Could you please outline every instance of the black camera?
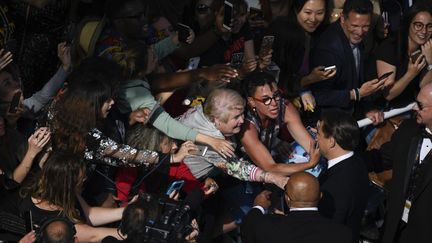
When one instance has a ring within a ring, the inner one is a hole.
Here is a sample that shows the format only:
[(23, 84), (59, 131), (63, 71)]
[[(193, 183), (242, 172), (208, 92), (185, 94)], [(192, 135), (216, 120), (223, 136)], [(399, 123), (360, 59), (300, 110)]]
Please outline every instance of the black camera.
[(190, 224), (192, 219), (190, 216), (190, 206), (167, 198), (159, 198), (157, 206), (157, 214), (156, 218), (149, 219), (145, 227), (145, 235), (147, 236), (148, 242), (182, 242), (187, 235), (191, 233), (193, 229)]
[(145, 242), (159, 243), (184, 242), (185, 237), (193, 231), (191, 224), (192, 219), (196, 217), (196, 209), (204, 198), (202, 190), (194, 190), (188, 195), (184, 201), (176, 201), (165, 196), (157, 196), (145, 193), (141, 193), (138, 200), (127, 207), (123, 213), (121, 224), (119, 228), (121, 233), (133, 237), (139, 237)]

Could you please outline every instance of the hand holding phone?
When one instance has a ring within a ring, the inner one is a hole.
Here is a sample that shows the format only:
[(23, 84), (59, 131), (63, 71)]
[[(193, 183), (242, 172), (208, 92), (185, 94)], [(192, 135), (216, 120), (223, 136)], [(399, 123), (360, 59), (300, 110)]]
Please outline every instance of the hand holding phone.
[(174, 191), (178, 191), (179, 192), (183, 186), (185, 181), (183, 180), (177, 180), (179, 181), (174, 181), (169, 187), (166, 192), (167, 197), (168, 196), (172, 194), (171, 193)]
[(180, 42), (187, 43), (187, 38), (189, 37), (191, 28), (188, 26), (181, 23), (179, 23), (177, 24), (178, 34), (178, 39)]
[(411, 59), (412, 63), (415, 63), (422, 53), (420, 49), (418, 50), (417, 50), (410, 54)]

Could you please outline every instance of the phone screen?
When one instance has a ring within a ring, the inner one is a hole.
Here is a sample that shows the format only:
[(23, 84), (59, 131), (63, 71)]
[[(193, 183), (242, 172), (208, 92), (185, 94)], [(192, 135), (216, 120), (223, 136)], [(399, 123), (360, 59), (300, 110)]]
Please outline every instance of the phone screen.
[(231, 26), (233, 10), (233, 5), (229, 2), (225, 1), (224, 4), (224, 18), (223, 27), (224, 27), (229, 30), (231, 30)]
[(16, 113), (18, 109), (20, 103), (21, 95), (21, 91), (17, 91), (14, 95), (10, 104), (9, 109), (9, 113)]
[(261, 45), (259, 55), (261, 56), (265, 54), (265, 53), (271, 49), (272, 49), (274, 40), (274, 36), (264, 36)]
[(333, 70), (331, 69), (336, 69), (336, 67), (334, 64), (333, 66), (329, 66), (324, 68), (324, 71)]
[(206, 153), (208, 149), (208, 147), (203, 145), (197, 145), (198, 149), (198, 152), (200, 156), (205, 156)]
[(189, 60), (187, 69), (190, 70), (194, 70), (198, 68), (200, 60), (200, 57), (192, 57), (194, 58), (190, 58)]
[(29, 232), (33, 230), (33, 226), (32, 213), (31, 211), (26, 211), (25, 213), (24, 211), (25, 224), (26, 228), (26, 232)]

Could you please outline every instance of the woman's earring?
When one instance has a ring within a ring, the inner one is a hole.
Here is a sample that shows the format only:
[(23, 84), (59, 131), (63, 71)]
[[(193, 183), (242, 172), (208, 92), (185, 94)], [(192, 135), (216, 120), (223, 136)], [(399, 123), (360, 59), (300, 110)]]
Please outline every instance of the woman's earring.
[(253, 107), (252, 109), (255, 113), (256, 111), (256, 107)]

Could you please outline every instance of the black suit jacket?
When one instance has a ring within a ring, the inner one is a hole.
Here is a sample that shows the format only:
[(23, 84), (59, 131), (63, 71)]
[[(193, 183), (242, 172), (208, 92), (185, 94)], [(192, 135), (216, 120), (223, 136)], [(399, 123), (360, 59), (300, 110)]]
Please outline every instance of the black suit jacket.
[[(397, 233), (399, 223), (401, 219), (406, 198), (406, 193), (411, 170), (415, 161), (417, 150), (419, 143), (422, 139), (420, 135), (423, 128), (414, 119), (404, 121), (400, 127), (393, 135), (390, 141), (382, 146), (381, 151), (384, 162), (393, 162), (393, 178), (391, 182), (388, 197), (384, 231), (383, 239), (382, 243), (390, 243), (394, 241)], [(420, 175), (422, 182), (415, 191), (408, 219), (408, 223), (405, 229), (401, 231), (399, 242), (405, 242), (428, 243), (432, 242), (432, 233), (431, 235), (432, 224), (432, 156), (428, 155), (422, 163), (426, 163), (424, 169)]]
[(274, 243), (287, 243), (291, 242), (296, 243), (312, 243), (321, 242), (344, 243), (350, 242), (351, 237), (351, 233), (349, 229), (342, 225), (334, 223), (323, 217), (316, 211), (296, 211), (290, 212), (287, 216), (281, 215), (263, 215), (259, 209), (253, 208), (245, 217), (241, 226), (242, 242), (247, 243), (271, 242)]
[(351, 113), (356, 112), (356, 114), (361, 115), (363, 111), (367, 111), (373, 108), (370, 98), (366, 97), (362, 99), (360, 103), (356, 103), (350, 99), (350, 89), (359, 88), (364, 81), (364, 59), (362, 55), (363, 45), (362, 43), (359, 44), (360, 52), (360, 58), (359, 75), (357, 72), (352, 48), (348, 39), (344, 33), (339, 21), (329, 25), (329, 26), (321, 35), (311, 52), (311, 68), (319, 66), (330, 66), (334, 65), (338, 68), (335, 76), (329, 79), (315, 83), (311, 87), (318, 107), (322, 109), (335, 108), (341, 109)]
[(365, 163), (355, 153), (353, 156), (336, 164), (319, 176), (319, 180), (323, 196), (318, 205), (320, 213), (325, 217), (329, 218), (336, 222), (346, 225), (352, 230), (352, 242), (358, 242), (360, 229), (361, 220), (363, 216), (367, 201), (367, 197), (369, 181)]

